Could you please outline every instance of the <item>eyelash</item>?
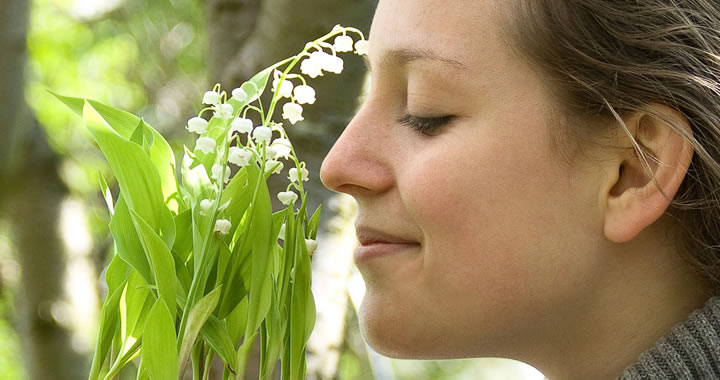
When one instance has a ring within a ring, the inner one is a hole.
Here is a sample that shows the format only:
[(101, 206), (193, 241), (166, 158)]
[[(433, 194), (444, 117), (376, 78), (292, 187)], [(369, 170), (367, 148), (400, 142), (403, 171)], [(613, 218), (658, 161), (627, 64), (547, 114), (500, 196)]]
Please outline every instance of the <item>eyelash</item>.
[(420, 117), (409, 114), (407, 114), (397, 119), (397, 122), (403, 125), (405, 125), (418, 132), (425, 135), (433, 135), (438, 132), (438, 130), (450, 123), (456, 116), (448, 115), (437, 117)]

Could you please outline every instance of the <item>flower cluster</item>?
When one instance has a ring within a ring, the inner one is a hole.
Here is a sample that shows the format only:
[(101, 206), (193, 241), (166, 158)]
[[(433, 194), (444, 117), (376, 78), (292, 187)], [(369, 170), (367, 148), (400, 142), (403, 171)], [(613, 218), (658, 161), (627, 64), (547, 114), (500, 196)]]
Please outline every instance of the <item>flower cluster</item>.
[[(289, 183), (286, 190), (277, 194), (278, 200), (287, 207), (293, 207), (299, 198), (304, 199), (303, 181), (308, 181), (309, 174), (304, 162), (299, 161), (282, 124), (272, 121), (273, 113), (279, 101), (284, 100), (281, 117), (292, 125), (303, 120), (303, 105), (313, 105), (316, 101), (316, 90), (308, 84), (306, 77), (314, 79), (327, 73), (340, 74), (344, 68), (344, 62), (337, 53), (353, 52), (359, 55), (367, 54), (368, 42), (359, 30), (336, 25), (330, 33), (306, 45), (302, 52), (269, 68), (267, 72), (267, 77), (248, 82), (230, 92), (230, 98), (218, 85), (203, 94), (202, 103), (207, 106), (196, 116), (188, 120), (186, 130), (198, 134), (193, 153), (197, 157), (213, 161), (206, 164), (210, 169), (206, 175), (217, 188), (215, 193), (219, 194), (231, 178), (231, 173), (250, 165), (256, 165), (271, 174), (281, 174), (286, 164), (282, 161), (291, 162), (288, 174)], [(260, 95), (272, 75), (272, 100), (269, 108), (260, 104)], [(232, 227), (231, 221), (223, 218), (217, 218), (214, 230), (219, 236), (227, 235)], [(217, 200), (203, 199), (199, 204), (201, 214), (208, 214)], [(246, 114), (250, 111), (257, 113), (261, 121), (257, 124)], [(361, 38), (354, 40), (348, 32), (356, 34)], [(208, 120), (202, 115), (207, 111), (212, 115)], [(299, 64), (299, 73), (291, 71)]]

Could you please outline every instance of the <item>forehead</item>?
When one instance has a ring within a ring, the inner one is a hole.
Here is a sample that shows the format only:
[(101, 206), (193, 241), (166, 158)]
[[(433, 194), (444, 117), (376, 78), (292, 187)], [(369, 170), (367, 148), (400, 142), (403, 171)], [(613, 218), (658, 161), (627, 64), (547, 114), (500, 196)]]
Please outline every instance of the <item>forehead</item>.
[(370, 61), (386, 60), (385, 53), (401, 50), (429, 50), (446, 59), (456, 61), (468, 67), (483, 66), (490, 60), (495, 59), (509, 50), (502, 43), (496, 18), (496, 1), (486, 0), (380, 0), (373, 22), (370, 35), (371, 44)]

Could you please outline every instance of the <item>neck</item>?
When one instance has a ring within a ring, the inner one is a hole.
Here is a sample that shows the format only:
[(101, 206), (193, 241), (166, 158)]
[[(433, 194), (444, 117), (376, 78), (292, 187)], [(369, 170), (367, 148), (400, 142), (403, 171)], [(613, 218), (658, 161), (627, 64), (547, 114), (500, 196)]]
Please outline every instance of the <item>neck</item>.
[[(535, 366), (551, 380), (579, 379), (598, 380), (613, 379), (620, 375), (625, 368), (636, 361), (641, 353), (653, 347), (658, 339), (669, 332), (673, 326), (686, 320), (692, 311), (701, 307), (710, 296), (707, 285), (698, 275), (693, 273), (676, 253), (670, 251), (667, 243), (653, 246), (641, 240), (609, 250), (603, 267), (598, 269), (601, 274), (592, 280), (597, 282), (592, 294), (587, 294), (568, 307), (571, 311), (565, 314), (563, 321), (553, 321), (555, 326), (549, 325), (540, 341), (543, 346), (530, 355), (536, 359), (527, 363)], [(563, 326), (560, 332), (556, 326)]]

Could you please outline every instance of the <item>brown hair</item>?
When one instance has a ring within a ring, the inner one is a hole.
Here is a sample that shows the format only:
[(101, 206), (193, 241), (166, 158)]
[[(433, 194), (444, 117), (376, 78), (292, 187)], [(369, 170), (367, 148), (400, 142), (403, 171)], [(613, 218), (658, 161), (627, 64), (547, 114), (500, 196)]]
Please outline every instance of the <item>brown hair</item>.
[[(666, 105), (683, 113), (690, 123), (692, 135), (668, 121), (675, 131), (689, 140), (695, 151), (691, 166), (667, 213), (678, 219), (683, 229), (681, 256), (714, 284), (714, 293), (720, 293), (720, 5), (715, 0), (516, 0), (503, 30), (513, 47), (546, 77), (550, 92), (564, 108), (562, 113), (570, 120), (616, 119), (618, 127), (629, 133), (620, 115), (640, 110), (662, 118), (647, 107), (651, 102)], [(567, 131), (564, 145), (580, 149), (587, 139), (576, 138), (596, 131), (576, 129)], [(647, 167), (648, 154), (635, 142), (636, 151)], [(566, 123), (574, 125), (596, 126), (598, 123)]]

